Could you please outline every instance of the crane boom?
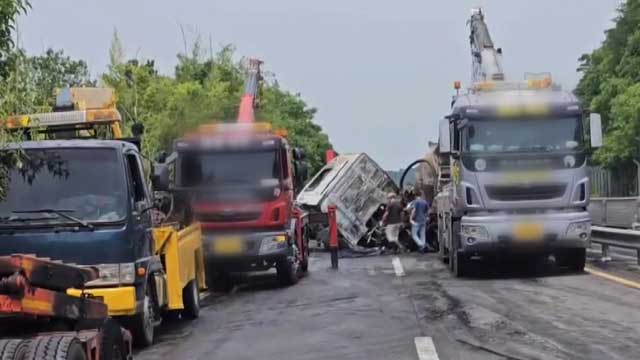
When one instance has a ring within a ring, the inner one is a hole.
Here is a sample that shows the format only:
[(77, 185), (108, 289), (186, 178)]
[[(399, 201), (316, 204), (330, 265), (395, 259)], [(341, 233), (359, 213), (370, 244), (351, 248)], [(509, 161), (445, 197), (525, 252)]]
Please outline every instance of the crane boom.
[(501, 49), (496, 50), (490, 35), (489, 30), (484, 18), (484, 14), (481, 8), (472, 9), (470, 21), (469, 22), (471, 30), (470, 37), (472, 61), (472, 81), (475, 83), (485, 81), (501, 81), (505, 79), (504, 73), (502, 67), (501, 61), (502, 53)]
[(262, 78), (260, 68), (262, 61), (258, 59), (249, 59), (247, 65), (247, 76), (245, 80), (245, 88), (243, 96), (242, 96), (239, 108), (237, 122), (240, 123), (253, 123), (255, 120), (255, 105), (258, 94), (259, 84)]

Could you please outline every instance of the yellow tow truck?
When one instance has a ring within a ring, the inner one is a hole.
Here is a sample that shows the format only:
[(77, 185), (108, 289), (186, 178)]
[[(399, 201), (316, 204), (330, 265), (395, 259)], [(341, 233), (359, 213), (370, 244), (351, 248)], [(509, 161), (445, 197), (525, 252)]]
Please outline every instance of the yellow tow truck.
[(77, 296), (86, 295), (103, 300), (108, 306), (108, 312), (131, 331), (137, 346), (148, 346), (154, 342), (154, 329), (166, 314), (180, 314), (185, 319), (198, 317), (200, 292), (206, 288), (200, 224), (189, 220), (167, 221), (159, 209), (158, 200), (147, 180), (139, 147), (143, 128), (135, 123), (132, 127), (135, 138), (123, 138), (121, 114), (117, 111), (114, 90), (105, 88), (73, 88), (59, 91), (55, 112), (14, 116), (0, 121), (5, 130), (21, 134), (23, 141), (8, 145), (3, 151), (22, 153), (21, 158), (8, 171), (8, 187), (6, 199), (0, 201), (0, 216), (7, 221), (0, 221), (0, 255), (25, 253), (99, 269), (99, 278), (87, 283), (84, 289), (70, 289), (66, 293)]

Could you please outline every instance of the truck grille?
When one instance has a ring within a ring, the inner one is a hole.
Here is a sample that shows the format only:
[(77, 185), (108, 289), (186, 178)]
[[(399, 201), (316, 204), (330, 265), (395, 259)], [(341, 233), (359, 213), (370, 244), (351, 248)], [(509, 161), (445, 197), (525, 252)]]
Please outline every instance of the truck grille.
[(260, 211), (241, 212), (213, 212), (203, 213), (197, 214), (198, 220), (202, 222), (236, 222), (253, 221), (258, 219), (261, 215)]
[(507, 186), (501, 185), (491, 185), (486, 187), (487, 194), (490, 199), (498, 201), (516, 201), (539, 200), (546, 200), (563, 197), (566, 189), (566, 184), (551, 184), (549, 185), (511, 185)]

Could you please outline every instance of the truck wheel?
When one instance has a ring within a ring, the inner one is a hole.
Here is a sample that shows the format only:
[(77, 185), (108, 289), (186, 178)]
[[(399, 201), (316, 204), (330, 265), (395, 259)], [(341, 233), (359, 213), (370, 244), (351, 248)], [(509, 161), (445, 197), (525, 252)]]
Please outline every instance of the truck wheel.
[(207, 272), (206, 281), (208, 289), (212, 291), (223, 292), (228, 292), (232, 290), (234, 284), (232, 279), (229, 273), (223, 271), (215, 270), (211, 270)]
[(133, 336), (135, 346), (142, 348), (147, 347), (153, 344), (154, 338), (154, 328), (155, 314), (153, 301), (150, 295), (151, 294), (149, 284), (147, 288), (143, 302), (144, 302), (142, 312), (131, 317), (129, 328)]
[(449, 246), (447, 250), (449, 262), (448, 261), (449, 269), (457, 276), (459, 276), (456, 269), (457, 265), (456, 263), (458, 259), (458, 251), (459, 235), (460, 225), (459, 221), (451, 221), (450, 226), (448, 230), (449, 231), (447, 241), (445, 241)]
[(83, 344), (78, 338), (70, 336), (42, 336), (32, 341), (26, 354), (23, 359), (26, 360), (85, 360), (87, 359)]
[(300, 264), (301, 271), (305, 273), (308, 272), (309, 261), (310, 253), (309, 243), (308, 236), (304, 236), (306, 237), (303, 240), (303, 244), (305, 248), (304, 251), (304, 255), (303, 259)]
[(564, 266), (568, 267), (572, 271), (580, 272), (584, 271), (586, 260), (586, 249), (565, 249), (560, 251), (555, 254), (556, 262), (559, 266)]
[(200, 310), (200, 301), (198, 285), (196, 279), (191, 280), (183, 290), (183, 296), (184, 309), (182, 312), (183, 319), (184, 318), (192, 320), (198, 318)]
[(283, 260), (278, 261), (276, 265), (277, 275), (279, 280), (282, 285), (287, 286), (293, 285), (297, 283), (299, 279), (300, 271), (300, 262), (297, 261), (297, 248), (293, 245), (294, 255)]
[(30, 341), (26, 340), (14, 339), (7, 339), (3, 340), (0, 340), (0, 360), (21, 360), (25, 359), (26, 353), (28, 352)]
[(462, 277), (466, 276), (468, 271), (469, 261), (470, 261), (467, 256), (457, 251), (455, 251), (455, 256), (453, 256), (453, 272), (456, 277)]
[(105, 360), (125, 360), (125, 345), (120, 326), (117, 321), (109, 318), (103, 324), (101, 331), (101, 354), (100, 359)]

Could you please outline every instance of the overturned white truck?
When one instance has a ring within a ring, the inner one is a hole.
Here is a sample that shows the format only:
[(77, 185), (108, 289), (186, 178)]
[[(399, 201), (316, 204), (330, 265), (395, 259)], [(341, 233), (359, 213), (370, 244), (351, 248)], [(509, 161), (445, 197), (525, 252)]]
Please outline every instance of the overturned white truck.
[(372, 227), (375, 221), (374, 216), (378, 213), (382, 205), (386, 203), (386, 197), (389, 192), (399, 193), (398, 187), (387, 173), (365, 153), (339, 155), (320, 170), (299, 194), (296, 201), (301, 208), (310, 213), (312, 237), (326, 246), (328, 241), (328, 228), (326, 220), (326, 215), (329, 205), (334, 204), (337, 209), (337, 220), (341, 247), (346, 247), (356, 250), (360, 248), (359, 243)]

